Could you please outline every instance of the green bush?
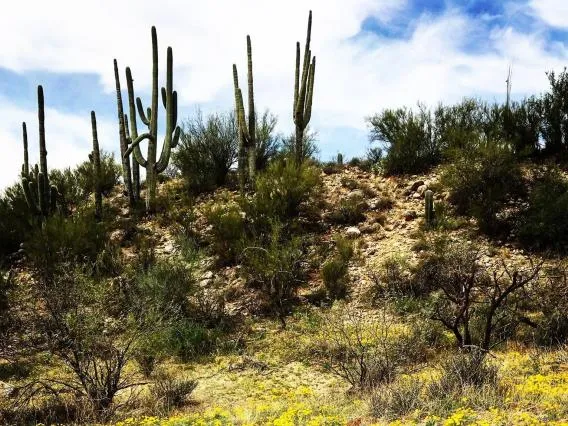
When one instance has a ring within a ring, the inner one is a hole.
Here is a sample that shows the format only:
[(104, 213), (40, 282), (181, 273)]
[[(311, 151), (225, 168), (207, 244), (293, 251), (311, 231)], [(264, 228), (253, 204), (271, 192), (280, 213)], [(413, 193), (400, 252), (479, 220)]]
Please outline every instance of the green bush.
[(77, 173), (69, 168), (63, 170), (53, 169), (49, 172), (50, 180), (50, 184), (55, 185), (58, 191), (58, 206), (64, 214), (71, 214), (72, 208), (78, 205), (85, 200), (85, 196), (89, 194), (89, 192), (85, 193), (77, 181)]
[(419, 105), (418, 113), (406, 108), (402, 108), (394, 110), (388, 109), (367, 119), (370, 126), (370, 140), (383, 144), (386, 148), (387, 152), (382, 164), (383, 169), (386, 174), (398, 174), (422, 172), (439, 163), (441, 159), (442, 153), (433, 134), (433, 126), (431, 113), (423, 105)]
[(465, 155), (459, 155), (444, 171), (442, 177), (442, 183), (450, 189), (449, 201), (455, 206), (457, 213), (471, 215), (475, 217), (481, 230), (491, 235), (495, 235), (508, 229), (507, 222), (498, 216), (507, 202), (525, 194), (525, 185), (520, 166), (516, 161), (511, 150), (505, 145), (493, 142)]
[(348, 263), (353, 256), (354, 252), (352, 242), (343, 237), (340, 236), (335, 239), (336, 254), (330, 259), (323, 264), (321, 273), (323, 281), (329, 297), (335, 299), (340, 299), (345, 297), (347, 292), (347, 281)]
[(256, 169), (259, 171), (266, 169), (271, 161), (278, 156), (281, 149), (282, 142), (281, 137), (275, 133), (276, 126), (278, 121), (277, 116), (266, 110), (261, 117), (257, 119), (256, 132), (256, 140), (257, 144), (256, 149)]
[[(100, 186), (103, 196), (108, 197), (113, 189), (119, 183), (122, 171), (121, 170), (121, 165), (116, 162), (112, 154), (101, 151), (101, 165)], [(75, 172), (77, 184), (85, 198), (94, 193), (95, 183), (95, 172), (93, 163), (90, 161), (85, 161), (76, 168)]]
[(328, 215), (328, 220), (333, 223), (338, 224), (348, 224), (355, 225), (365, 220), (365, 216), (364, 213), (368, 207), (367, 203), (362, 196), (357, 195), (353, 195), (341, 199), (338, 204)]
[(235, 118), (233, 113), (211, 114), (205, 119), (199, 110), (196, 115), (184, 123), (179, 144), (174, 153), (172, 162), (179, 170), (191, 192), (198, 193), (209, 191), (226, 183), (230, 168), (236, 162), (238, 146), (238, 132)]
[(568, 181), (557, 168), (548, 167), (538, 171), (534, 184), (528, 199), (528, 207), (522, 216), (518, 235), (522, 243), (526, 246), (539, 249), (568, 250), (568, 220), (566, 220), (568, 213)]
[(3, 238), (0, 238), (0, 261), (5, 257), (17, 251), (20, 245), (26, 238), (33, 228), (33, 219), (25, 198), (21, 185), (18, 183), (7, 188), (0, 197), (0, 234)]
[(189, 397), (196, 387), (198, 383), (194, 380), (182, 378), (178, 378), (166, 372), (161, 372), (154, 378), (154, 382), (150, 391), (153, 402), (157, 404), (159, 409), (166, 415), (172, 410), (179, 408), (186, 404)]
[(211, 227), (210, 236), (211, 244), (213, 251), (218, 257), (222, 264), (234, 264), (237, 260), (242, 250), (242, 241), (245, 237), (245, 215), (241, 208), (231, 197), (229, 193), (221, 193), (211, 202), (204, 207), (203, 212), (208, 223)]
[(541, 97), (542, 119), (541, 131), (545, 144), (544, 150), (547, 154), (556, 155), (566, 155), (568, 149), (568, 74), (566, 68), (558, 75), (552, 71), (547, 74), (550, 86), (550, 90)]
[(305, 161), (300, 167), (296, 166), (292, 160), (280, 159), (271, 163), (265, 172), (260, 174), (256, 180), (256, 192), (252, 201), (252, 215), (284, 221), (295, 217), (301, 213), (308, 211), (316, 205), (321, 196), (321, 187), (322, 183), (319, 169)]
[(288, 313), (288, 308), (298, 288), (305, 280), (305, 249), (300, 237), (288, 237), (283, 232), (282, 224), (273, 221), (271, 225), (271, 231), (267, 240), (263, 238), (252, 241), (242, 252), (242, 265), (249, 284), (260, 288), (265, 296), (271, 310), (277, 314), (284, 327), (285, 325), (285, 318)]

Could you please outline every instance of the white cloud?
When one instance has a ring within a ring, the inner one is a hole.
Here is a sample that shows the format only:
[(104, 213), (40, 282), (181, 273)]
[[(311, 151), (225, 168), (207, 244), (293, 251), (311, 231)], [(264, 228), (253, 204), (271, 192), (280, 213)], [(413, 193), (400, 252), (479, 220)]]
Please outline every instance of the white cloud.
[(568, 2), (561, 0), (531, 0), (529, 6), (537, 16), (539, 16), (543, 21), (552, 26), (560, 28), (568, 28)]
[[(346, 134), (335, 130), (350, 128), (359, 136), (365, 128), (364, 117), (388, 106), (413, 105), (419, 100), (431, 105), (441, 101), (455, 101), (467, 96), (501, 97), (505, 89), (505, 77), (509, 64), (513, 63), (513, 94), (518, 96), (543, 91), (547, 84), (544, 71), (563, 67), (568, 56), (566, 43), (557, 45), (555, 50), (547, 49), (541, 33), (523, 34), (511, 28), (495, 28), (476, 51), (463, 50), (480, 29), (476, 22), (454, 10), (435, 18), (424, 16), (417, 23), (409, 40), (390, 40), (371, 34), (359, 34), (362, 21), (370, 16), (386, 25), (404, 9), (408, 1), (370, 0), (291, 0), (283, 2), (216, 0), (212, 2), (192, 0), (140, 1), (134, 6), (131, 2), (55, 0), (14, 2), (4, 7), (0, 37), (8, 41), (0, 52), (1, 66), (20, 72), (40, 69), (58, 72), (87, 72), (99, 74), (106, 91), (114, 89), (112, 58), (117, 57), (121, 68), (131, 65), (137, 92), (147, 98), (151, 72), (150, 25), (157, 25), (161, 57), (160, 70), (165, 73), (165, 48), (170, 44), (174, 50), (175, 85), (179, 92), (182, 112), (192, 112), (195, 102), (227, 110), (233, 103), (231, 64), (237, 62), (242, 83), (245, 78), (247, 32), (252, 37), (257, 106), (261, 109), (268, 106), (280, 116), (280, 131), (291, 131), (291, 107), (295, 42), (304, 42), (307, 13), (310, 8), (314, 11), (312, 50), (318, 61), (315, 85), (314, 110), (311, 126), (322, 135)], [(48, 122), (47, 128), (61, 132), (48, 138), (48, 150), (72, 153), (79, 140), (89, 140), (88, 117), (78, 119), (76, 126), (62, 125), (70, 117), (54, 116), (52, 120), (62, 120), (61, 125)], [(18, 127), (26, 111), (6, 116), (4, 109), (18, 110), (6, 102), (0, 104), (0, 132), (8, 141), (18, 139)], [(556, 25), (555, 17), (565, 16), (565, 2), (533, 1), (532, 8), (546, 21)], [(364, 150), (365, 137), (344, 141), (351, 152)], [(20, 164), (20, 149), (3, 162)], [(113, 125), (109, 123), (109, 138), (118, 146)], [(6, 184), (10, 175), (1, 171), (0, 187)], [(341, 141), (332, 140), (329, 147), (341, 146)], [(324, 153), (327, 140), (319, 140)], [(57, 166), (55, 159), (50, 158), (50, 165)], [(31, 104), (29, 114), (36, 114)]]

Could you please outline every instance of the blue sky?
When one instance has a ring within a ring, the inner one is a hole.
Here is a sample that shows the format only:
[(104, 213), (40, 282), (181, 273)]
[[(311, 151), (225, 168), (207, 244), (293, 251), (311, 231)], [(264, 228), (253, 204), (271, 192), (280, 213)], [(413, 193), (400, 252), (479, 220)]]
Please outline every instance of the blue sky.
[(174, 50), (174, 81), (179, 94), (180, 118), (190, 117), (198, 107), (206, 112), (230, 110), (233, 102), (231, 64), (237, 62), (242, 80), (245, 76), (246, 33), (252, 36), (257, 109), (269, 108), (280, 117), (279, 131), (286, 134), (292, 131), (291, 109), (295, 40), (304, 41), (308, 9), (314, 10), (312, 49), (318, 60), (312, 127), (319, 135), (320, 157), (327, 160), (340, 151), (348, 157), (363, 154), (368, 146), (365, 117), (386, 107), (459, 101), (463, 96), (474, 96), (489, 100), (503, 100), (507, 67), (513, 66), (512, 96), (519, 98), (546, 90), (545, 70), (561, 70), (568, 62), (568, 3), (563, 0), (460, 1), (442, 0), (327, 0), (275, 2), (218, 0), (211, 2), (192, 0), (96, 2), (20, 0), (4, 7), (0, 37), (6, 41), (0, 54), (0, 139), (4, 153), (0, 158), (0, 189), (16, 181), (22, 159), (21, 122), (27, 120), (32, 160), (37, 158), (36, 85), (43, 84), (46, 98), (48, 161), (50, 167), (68, 167), (86, 159), (90, 148), (90, 110), (97, 111), (101, 144), (107, 150), (118, 151), (118, 140), (112, 59), (118, 58), (124, 85), (124, 66), (132, 66), (137, 94), (148, 100), (151, 68), (150, 25), (157, 25), (162, 74), (165, 70), (165, 49), (170, 44)]

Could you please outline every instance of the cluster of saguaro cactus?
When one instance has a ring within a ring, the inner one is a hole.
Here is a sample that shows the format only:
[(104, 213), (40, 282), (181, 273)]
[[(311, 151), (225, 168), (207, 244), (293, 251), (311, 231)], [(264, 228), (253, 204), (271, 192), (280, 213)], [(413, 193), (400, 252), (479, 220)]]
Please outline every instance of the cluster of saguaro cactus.
[(235, 96), (236, 119), (237, 119), (239, 138), (238, 166), (239, 184), (242, 192), (246, 184), (247, 156), (248, 158), (248, 174), (250, 183), (253, 184), (256, 170), (256, 120), (254, 100), (254, 91), (252, 61), (252, 53), (251, 40), (249, 35), (247, 35), (247, 55), (248, 77), (248, 123), (244, 107), (242, 92), (239, 86), (239, 82), (237, 68), (236, 64), (233, 64), (233, 76)]
[(29, 162), (27, 132), (26, 123), (22, 124), (23, 129), (24, 161), (21, 176), (21, 183), (27, 203), (33, 215), (41, 217), (42, 219), (46, 218), (55, 211), (58, 191), (56, 187), (49, 184), (49, 179), (47, 167), (47, 154), (45, 138), (45, 124), (44, 101), (44, 94), (41, 84), (38, 88), (38, 110), (39, 132), (40, 164), (30, 170)]
[(306, 43), (305, 47), (301, 77), (300, 81), (300, 43), (297, 41), (296, 48), (295, 81), (294, 88), (294, 94), (293, 115), (295, 126), (295, 153), (296, 163), (299, 164), (303, 161), (305, 155), (304, 150), (304, 134), (311, 117), (316, 61), (315, 56), (311, 57), (310, 43), (311, 39), (312, 13), (310, 10), (309, 14)]
[(430, 190), (426, 190), (425, 193), (425, 218), (426, 224), (428, 227), (432, 227), (434, 225), (435, 217), (433, 197), (433, 192)]
[(101, 159), (97, 131), (96, 115), (94, 111), (91, 111), (91, 124), (92, 128), (93, 150), (89, 158), (93, 165), (95, 204), (95, 215), (97, 219), (102, 219), (102, 201), (101, 178)]
[(126, 117), (123, 111), (123, 106), (120, 79), (117, 60), (114, 58), (114, 70), (116, 90), (117, 105), (119, 128), (119, 132), (120, 150), (122, 163), (123, 179), (129, 198), (129, 203), (132, 208), (140, 198), (140, 183), (139, 164), (135, 159), (131, 165), (130, 157), (125, 154), (131, 141), (128, 136), (128, 128)]
[[(140, 119), (148, 128), (148, 132), (138, 135), (137, 130), (135, 113), (133, 109), (134, 93), (131, 72), (127, 68), (127, 83), (129, 95), (131, 131), (127, 144), (130, 145), (123, 155), (127, 157), (132, 154), (136, 162), (146, 170), (146, 210), (151, 213), (155, 211), (155, 206), (157, 179), (158, 174), (163, 172), (167, 168), (171, 154), (171, 150), (177, 146), (180, 134), (180, 129), (177, 125), (177, 92), (173, 90), (173, 55), (171, 46), (167, 50), (167, 71), (166, 88), (162, 87), (161, 92), (163, 104), (166, 110), (166, 130), (162, 150), (159, 158), (157, 158), (158, 134), (158, 50), (156, 29), (152, 26), (152, 56), (153, 60), (152, 77), (152, 89), (151, 106), (145, 111), (140, 98), (136, 99)], [(143, 140), (148, 140), (148, 149), (146, 159), (142, 153), (139, 145)], [(125, 122), (124, 118), (120, 112), (119, 121)]]

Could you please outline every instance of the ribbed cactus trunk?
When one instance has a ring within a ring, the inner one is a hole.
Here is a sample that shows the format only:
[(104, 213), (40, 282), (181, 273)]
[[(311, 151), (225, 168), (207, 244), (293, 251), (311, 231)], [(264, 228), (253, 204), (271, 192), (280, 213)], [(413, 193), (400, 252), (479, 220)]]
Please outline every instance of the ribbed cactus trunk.
[(235, 94), (235, 99), (236, 117), (238, 126), (239, 142), (238, 165), (239, 183), (241, 191), (245, 190), (248, 169), (248, 179), (250, 186), (253, 186), (256, 172), (256, 118), (254, 100), (254, 86), (251, 38), (247, 35), (247, 68), (248, 74), (247, 78), (248, 90), (248, 120), (245, 112), (242, 91), (239, 86), (238, 75), (236, 64), (233, 64), (233, 78)]
[[(173, 53), (170, 46), (167, 50), (167, 68), (166, 87), (161, 89), (162, 101), (166, 111), (166, 131), (161, 153), (157, 159), (158, 109), (158, 49), (156, 28), (152, 26), (152, 93), (151, 106), (145, 112), (141, 99), (136, 97), (136, 105), (140, 119), (148, 128), (148, 132), (138, 135), (134, 107), (134, 92), (132, 75), (130, 69), (126, 69), (129, 100), (131, 130), (129, 147), (124, 155), (128, 156), (132, 153), (137, 163), (146, 169), (146, 213), (154, 213), (155, 205), (157, 185), (157, 176), (167, 168), (171, 154), (171, 150), (177, 146), (181, 129), (177, 126), (177, 92), (173, 90)], [(148, 149), (146, 158), (144, 158), (139, 145), (143, 140), (148, 140)]]
[[(136, 160), (134, 159), (131, 165), (132, 173), (132, 185), (134, 194), (134, 198), (137, 203), (140, 199), (140, 193), (141, 189), (140, 184), (140, 166)], [(130, 134), (130, 130), (128, 116), (127, 114), (124, 114), (124, 129), (126, 137), (128, 143), (131, 143), (132, 139)]]
[(45, 137), (45, 127), (44, 94), (41, 84), (37, 89), (38, 99), (39, 144), (40, 156), (40, 163), (39, 167), (36, 165), (32, 173), (30, 173), (29, 162), (27, 128), (25, 123), (22, 124), (24, 149), (24, 163), (22, 167), (22, 188), (28, 205), (33, 215), (42, 217), (43, 220), (55, 211), (58, 191), (56, 187), (50, 185), (47, 167), (47, 153)]
[(92, 130), (93, 148), (92, 155), (91, 159), (93, 164), (94, 182), (95, 206), (95, 217), (100, 220), (102, 217), (103, 208), (102, 207), (101, 175), (101, 159), (98, 138), (97, 132), (97, 128), (96, 115), (94, 111), (91, 111), (91, 120)]
[(130, 158), (125, 155), (128, 148), (128, 144), (126, 136), (125, 128), (123, 107), (121, 87), (117, 61), (118, 60), (114, 59), (114, 70), (117, 104), (119, 127), (119, 136), (122, 165), (123, 179), (126, 191), (129, 198), (129, 204), (131, 208), (135, 206), (135, 194), (133, 188), (131, 166)]
[(307, 34), (302, 68), (301, 79), (300, 78), (300, 61), (301, 51), (299, 41), (296, 45), (296, 58), (295, 73), (294, 96), (293, 114), (296, 132), (295, 133), (295, 160), (297, 165), (301, 164), (305, 157), (304, 144), (305, 131), (311, 118), (316, 61), (315, 55), (312, 59), (310, 47), (312, 20), (312, 13), (310, 10), (309, 14)]

